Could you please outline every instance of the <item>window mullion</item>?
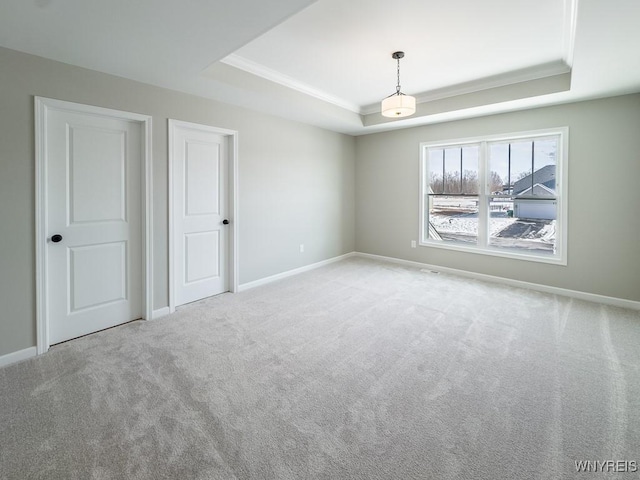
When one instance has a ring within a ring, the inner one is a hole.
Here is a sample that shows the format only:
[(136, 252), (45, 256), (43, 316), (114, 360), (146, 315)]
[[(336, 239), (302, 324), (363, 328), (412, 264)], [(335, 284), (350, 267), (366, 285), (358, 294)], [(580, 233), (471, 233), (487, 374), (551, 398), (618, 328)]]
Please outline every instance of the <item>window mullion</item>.
[(509, 143), (508, 148), (508, 165), (507, 192), (509, 195), (513, 195), (514, 193), (512, 186), (511, 173), (511, 143)]
[(443, 195), (446, 191), (446, 182), (445, 178), (446, 178), (445, 154), (445, 150), (443, 147), (442, 154), (442, 180), (443, 178), (442, 185), (443, 183), (442, 191)]
[(535, 167), (534, 163), (535, 151), (535, 140), (532, 141), (531, 154), (531, 195), (534, 196), (535, 194), (534, 188), (535, 184)]
[(463, 194), (465, 193), (463, 185), (463, 149), (461, 146), (460, 151), (460, 191), (459, 193)]
[(478, 246), (483, 248), (488, 245), (489, 219), (489, 205), (487, 193), (489, 179), (488, 164), (488, 147), (487, 142), (480, 143), (479, 160), (479, 171), (478, 180), (480, 184), (478, 190)]

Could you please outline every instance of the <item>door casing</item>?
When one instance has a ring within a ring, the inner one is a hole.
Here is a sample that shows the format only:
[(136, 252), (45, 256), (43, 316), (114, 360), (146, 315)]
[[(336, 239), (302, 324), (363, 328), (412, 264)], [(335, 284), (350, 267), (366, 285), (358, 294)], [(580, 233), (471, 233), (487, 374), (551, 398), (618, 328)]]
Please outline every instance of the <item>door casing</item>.
[(49, 332), (48, 303), (47, 246), (48, 222), (47, 191), (47, 111), (57, 110), (118, 118), (140, 122), (143, 136), (143, 173), (141, 177), (142, 201), (141, 209), (143, 230), (142, 237), (143, 319), (152, 319), (153, 266), (152, 261), (152, 166), (151, 162), (152, 128), (152, 120), (151, 116), (35, 96), (35, 213), (36, 223), (35, 227), (36, 263), (36, 319), (37, 353), (41, 354), (46, 352), (50, 347)]

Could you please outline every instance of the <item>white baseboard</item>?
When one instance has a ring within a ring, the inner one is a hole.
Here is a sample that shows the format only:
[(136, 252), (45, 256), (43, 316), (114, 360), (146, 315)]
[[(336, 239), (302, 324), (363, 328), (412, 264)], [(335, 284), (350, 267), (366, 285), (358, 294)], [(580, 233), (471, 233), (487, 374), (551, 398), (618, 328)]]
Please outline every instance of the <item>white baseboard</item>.
[(472, 272), (446, 267), (433, 265), (390, 257), (376, 255), (358, 252), (353, 253), (359, 257), (379, 260), (438, 272), (451, 274), (484, 281), (522, 288), (574, 298), (618, 307), (636, 310), (640, 310), (640, 302), (584, 292), (528, 282)]
[(32, 347), (1, 356), (0, 357), (0, 367), (3, 367), (7, 365), (25, 360), (30, 358), (36, 356), (37, 352), (36, 346)]
[(238, 287), (238, 292), (240, 292), (263, 285), (285, 278), (321, 267), (333, 263), (346, 259), (355, 255), (355, 252), (351, 252), (340, 256), (301, 267), (287, 271), (274, 275), (240, 285)]
[(154, 320), (165, 316), (170, 314), (171, 312), (169, 306), (158, 309), (152, 311), (152, 319)]

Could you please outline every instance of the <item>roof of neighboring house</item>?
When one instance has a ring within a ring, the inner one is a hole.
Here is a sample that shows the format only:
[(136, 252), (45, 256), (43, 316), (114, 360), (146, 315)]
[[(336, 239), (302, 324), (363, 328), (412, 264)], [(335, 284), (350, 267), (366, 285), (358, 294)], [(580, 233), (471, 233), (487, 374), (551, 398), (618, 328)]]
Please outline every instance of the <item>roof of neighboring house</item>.
[(520, 195), (524, 192), (531, 189), (535, 185), (541, 185), (552, 191), (555, 195), (556, 175), (555, 176), (556, 169), (556, 165), (548, 165), (537, 170), (532, 174), (526, 176), (514, 183), (513, 194), (516, 195)]
[(518, 193), (518, 195), (524, 195), (543, 196), (552, 197), (556, 194), (555, 190), (537, 182), (533, 187), (529, 187), (521, 192)]

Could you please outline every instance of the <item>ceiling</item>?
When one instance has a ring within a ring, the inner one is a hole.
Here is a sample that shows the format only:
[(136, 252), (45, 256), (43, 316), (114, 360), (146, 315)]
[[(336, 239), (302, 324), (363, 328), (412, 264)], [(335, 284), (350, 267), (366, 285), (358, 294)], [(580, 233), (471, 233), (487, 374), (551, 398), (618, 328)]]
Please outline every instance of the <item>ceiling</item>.
[(448, 0), (444, 2), (404, 0), (394, 0), (392, 9), (387, 0), (320, 0), (237, 51), (223, 62), (241, 67), (260, 65), (320, 92), (359, 113), (370, 113), (376, 109), (381, 98), (395, 91), (396, 79), (396, 61), (391, 58), (391, 52), (404, 50), (407, 56), (401, 62), (401, 79), (405, 90), (413, 95), (484, 78), (567, 59), (564, 34), (572, 12), (564, 12), (564, 0), (536, 0), (534, 5), (531, 1), (477, 0)]
[[(355, 135), (507, 111), (615, 95), (640, 91), (640, 3), (636, 0), (438, 0), (325, 0), (231, 1), (201, 0), (113, 0), (106, 2), (79, 0), (3, 0), (0, 4), (0, 46), (155, 85), (178, 90)], [(386, 119), (379, 114), (379, 101), (396, 90), (396, 64), (390, 54), (398, 49), (407, 52), (401, 63), (401, 90), (418, 98), (418, 112), (411, 118), (395, 120)]]

